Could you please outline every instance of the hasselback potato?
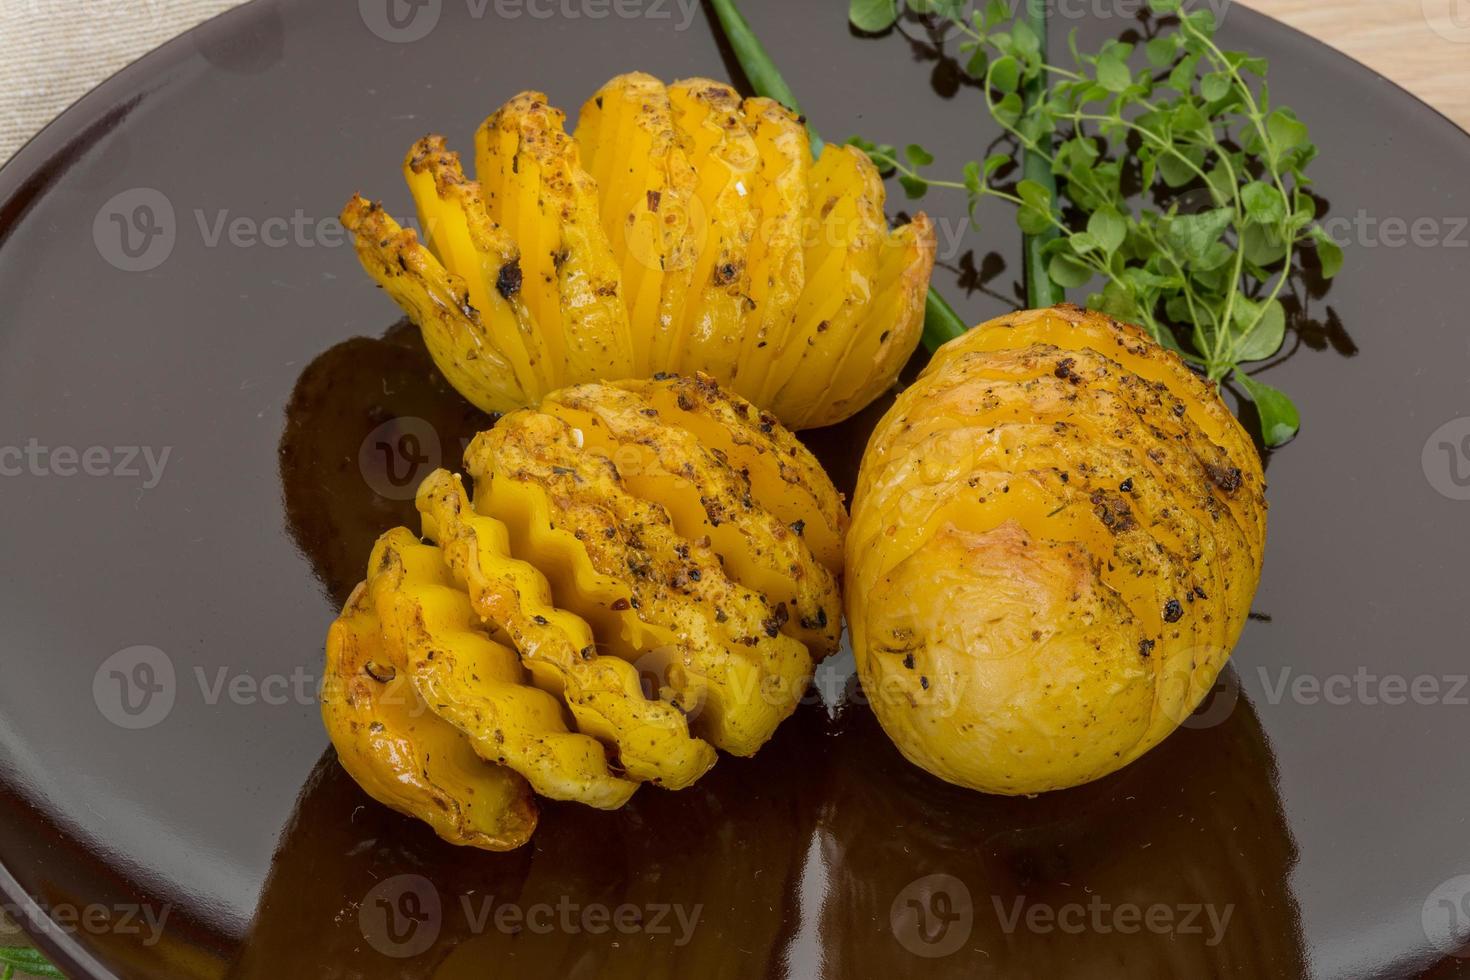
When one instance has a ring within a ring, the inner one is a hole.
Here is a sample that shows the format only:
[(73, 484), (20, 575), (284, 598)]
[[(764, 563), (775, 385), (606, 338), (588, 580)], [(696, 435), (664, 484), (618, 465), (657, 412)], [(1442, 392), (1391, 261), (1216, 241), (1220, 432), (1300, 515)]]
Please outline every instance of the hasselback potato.
[(864, 459), (854, 500), (846, 565), (847, 613), (862, 683), (884, 728), (908, 758), (950, 782), (1002, 794), (1032, 793), (1084, 783), (1121, 767), (1160, 741), (1194, 709), (1214, 682), (1244, 625), (1261, 568), (1267, 522), (1262, 467), (1251, 442), (1210, 385), (1136, 328), (1072, 306), (1001, 317), (946, 345), (879, 423)]
[(356, 196), (342, 213), (363, 266), (420, 327), (436, 363), (463, 396), (485, 411), (504, 412), (537, 403), (552, 390), (579, 383), (669, 372), (707, 374), (797, 429), (830, 424), (856, 413), (890, 386), (918, 343), (935, 246), (933, 228), (924, 214), (891, 231), (884, 216), (884, 183), (863, 152), (831, 144), (815, 162), (801, 120), (769, 98), (742, 99), (729, 85), (699, 78), (666, 85), (638, 72), (610, 80), (583, 108), (574, 138), (566, 134), (563, 115), (538, 92), (518, 94), (487, 120), (476, 136), (474, 181), (441, 136), (425, 137), (411, 149), (403, 166), (423, 234), (402, 227), (379, 206)]
[(330, 632), (322, 713), (344, 765), (371, 796), (428, 822), (447, 840), (495, 850), (520, 845), (536, 822), (531, 793), (606, 809), (622, 806), (643, 781), (676, 790), (694, 782), (715, 763), (716, 751), (752, 755), (793, 711), (818, 660), (837, 649), (841, 626), (838, 578), (847, 519), (839, 496), (813, 457), (771, 416), (705, 378), (661, 377), (644, 381), (578, 385), (549, 394), (536, 409), (514, 411), (470, 443), (464, 461), (474, 483), (473, 498), (455, 473), (437, 470), (418, 489), (424, 541), (401, 527), (378, 540), (366, 578)]

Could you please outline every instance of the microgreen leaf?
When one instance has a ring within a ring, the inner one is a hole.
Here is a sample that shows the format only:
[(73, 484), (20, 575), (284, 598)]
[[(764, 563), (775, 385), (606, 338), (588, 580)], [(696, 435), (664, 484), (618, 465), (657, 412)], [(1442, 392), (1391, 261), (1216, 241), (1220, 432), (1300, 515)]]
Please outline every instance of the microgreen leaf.
[(1264, 225), (1277, 225), (1286, 218), (1286, 202), (1276, 187), (1259, 181), (1255, 181), (1245, 186), (1240, 194), (1250, 219)]
[(1229, 94), (1232, 84), (1231, 76), (1223, 72), (1212, 72), (1204, 77), (1200, 85), (1201, 93), (1207, 101), (1213, 102), (1219, 101)]
[(1285, 312), (1281, 303), (1274, 299), (1266, 303), (1258, 303), (1244, 296), (1237, 296), (1234, 318), (1236, 322), (1233, 331), (1234, 336), (1232, 352), (1237, 361), (1258, 361), (1273, 357), (1280, 349), (1284, 340), (1285, 326)]
[(917, 144), (909, 144), (905, 150), (905, 156), (910, 166), (916, 168), (930, 165), (934, 163), (935, 157), (923, 147)]
[(65, 975), (48, 961), (39, 951), (29, 947), (0, 947), (0, 965), (13, 975), (13, 971), (19, 970), (36, 977), (65, 979)]
[(1113, 207), (1105, 207), (1092, 214), (1088, 221), (1087, 230), (1106, 254), (1111, 255), (1123, 244), (1127, 234), (1127, 220)]
[(880, 33), (888, 29), (896, 22), (898, 15), (897, 0), (850, 0), (849, 9), (849, 21), (860, 30), (871, 33)]
[(1263, 437), (1266, 445), (1275, 448), (1288, 442), (1299, 432), (1300, 420), (1297, 408), (1284, 392), (1252, 378), (1237, 370), (1234, 376), (1255, 405), (1261, 421)]
[(1014, 93), (1019, 85), (1021, 73), (1020, 65), (1017, 59), (1008, 55), (997, 60), (990, 66), (990, 79), (993, 86), (1002, 93)]
[(1316, 245), (1323, 276), (1328, 279), (1334, 278), (1342, 268), (1344, 260), (1343, 249), (1318, 225), (1312, 229), (1311, 236)]
[(923, 198), (927, 194), (929, 187), (928, 182), (919, 177), (903, 173), (898, 179), (909, 200), (917, 200)]
[(1097, 65), (1097, 80), (1109, 92), (1120, 93), (1126, 90), (1132, 83), (1132, 75), (1126, 63), (1115, 57), (1099, 58)]
[(1192, 259), (1203, 258), (1206, 252), (1232, 222), (1235, 213), (1229, 208), (1219, 208), (1196, 214), (1175, 216), (1168, 224), (1167, 239), (1183, 256)]
[(1077, 288), (1087, 283), (1093, 276), (1093, 270), (1084, 263), (1065, 254), (1060, 253), (1052, 256), (1048, 265), (1048, 271), (1052, 279), (1063, 288)]

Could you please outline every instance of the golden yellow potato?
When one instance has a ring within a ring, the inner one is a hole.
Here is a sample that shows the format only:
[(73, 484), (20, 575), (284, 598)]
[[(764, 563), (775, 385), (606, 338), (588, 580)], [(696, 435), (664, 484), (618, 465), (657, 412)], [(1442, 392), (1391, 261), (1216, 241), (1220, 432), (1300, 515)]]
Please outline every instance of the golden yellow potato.
[(1243, 628), (1260, 574), (1265, 541), (1266, 511), (1262, 465), (1246, 434), (1206, 382), (1136, 328), (1070, 305), (998, 318), (947, 344), (878, 424), (864, 458), (854, 501), (846, 560), (847, 612), (860, 677), (883, 728), (910, 760), (948, 781), (993, 793), (1024, 794), (1079, 785), (1116, 770), (1153, 747), (1191, 713), (1211, 687)]
[(454, 727), (430, 711), (416, 690), (405, 663), (387, 639), (365, 582), (355, 590), (339, 618), (332, 624), (327, 641), (327, 669), (321, 694), (323, 718), (343, 767), (368, 794), (393, 809), (427, 822), (445, 840), (490, 850), (510, 850), (528, 842), (537, 822), (537, 812), (527, 781), (510, 770), (482, 759)]
[[(552, 392), (538, 408), (512, 412), (470, 443), (464, 460), (475, 487), (472, 499), (459, 475), (437, 470), (420, 485), (416, 500), (426, 544), (404, 527), (380, 537), (365, 582), (332, 630), (327, 656), (335, 691), (324, 699), (324, 720), (345, 766), (372, 796), (429, 822), (448, 840), (485, 847), (515, 846), (530, 835), (510, 797), (517, 788), (529, 806), (529, 792), (606, 809), (621, 807), (644, 781), (673, 790), (689, 786), (713, 766), (717, 750), (750, 756), (768, 740), (805, 692), (816, 661), (836, 650), (841, 633), (840, 558), (847, 520), (840, 498), (816, 461), (775, 419), (705, 378), (666, 377), (615, 384), (583, 384)], [(411, 718), (366, 695), (343, 698), (336, 690), (373, 692), (391, 681), (406, 700)], [(478, 793), (463, 768), (500, 791)], [(493, 836), (497, 819), (518, 831)], [(437, 777), (430, 758), (449, 773)]]
[(410, 149), (403, 170), (416, 203), (421, 231), (403, 229), (377, 205), (355, 196), (342, 213), (363, 266), (422, 329), (431, 355), (455, 388), (482, 410), (501, 413), (538, 403), (547, 393), (569, 385), (662, 373), (705, 374), (799, 429), (833, 424), (858, 412), (890, 386), (918, 343), (935, 249), (933, 225), (922, 212), (898, 230), (886, 224), (884, 184), (867, 156), (853, 147), (828, 146), (815, 162), (803, 122), (777, 103), (765, 98), (742, 99), (730, 85), (694, 78), (667, 85), (644, 73), (614, 77), (583, 106), (574, 138), (565, 133), (563, 114), (534, 91), (515, 96), (476, 133), (475, 180), (468, 179), (442, 137), (428, 136)]

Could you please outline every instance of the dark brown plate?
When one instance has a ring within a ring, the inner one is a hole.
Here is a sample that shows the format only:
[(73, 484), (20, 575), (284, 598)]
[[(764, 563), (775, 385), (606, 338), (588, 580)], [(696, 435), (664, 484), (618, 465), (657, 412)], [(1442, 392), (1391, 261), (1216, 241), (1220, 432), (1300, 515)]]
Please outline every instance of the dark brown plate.
[[(725, 760), (697, 787), (674, 795), (647, 789), (618, 814), (549, 805), (533, 846), (503, 856), (453, 849), (361, 795), (330, 757), (312, 694), (326, 624), (360, 572), (372, 535), (410, 514), (403, 485), (485, 422), (449, 391), (326, 222), (354, 189), (410, 210), (396, 167), (409, 142), (431, 129), (463, 147), (483, 115), (520, 88), (540, 87), (570, 109), (611, 74), (637, 67), (668, 77), (728, 73), (702, 12), (676, 3), (486, 4), (433, 0), (418, 10), (439, 22), (419, 41), (390, 43), (365, 26), (384, 4), (259, 0), (168, 45), (90, 94), (0, 171), (0, 435), (3, 503), (0, 696), (0, 885), (45, 948), (76, 975), (143, 977), (517, 976), (522, 977), (1394, 976), (1457, 966), (1450, 954), (1470, 932), (1467, 557), (1470, 547), (1470, 352), (1462, 296), (1470, 275), (1470, 139), (1418, 101), (1318, 44), (1238, 7), (1227, 12), (1225, 42), (1270, 56), (1273, 93), (1302, 112), (1323, 150), (1317, 185), (1353, 239), (1341, 279), (1300, 287), (1293, 356), (1267, 377), (1296, 396), (1306, 422), (1300, 439), (1270, 459), (1271, 539), (1257, 610), (1220, 693), (1204, 714), (1141, 761), (1101, 783), (1028, 801), (988, 798), (942, 785), (899, 759), (839, 667), (756, 760)], [(927, 143), (949, 170), (989, 140), (975, 94), (898, 32), (879, 40), (850, 36), (843, 3), (751, 2), (748, 12), (825, 133)], [(1005, 311), (1014, 295), (1019, 235), (998, 207), (939, 282), (971, 321)], [(840, 483), (850, 483), (872, 413), (813, 439)], [(1137, 26), (1112, 15), (1075, 23), (1092, 40)], [(934, 198), (928, 209), (957, 221), (963, 202)]]

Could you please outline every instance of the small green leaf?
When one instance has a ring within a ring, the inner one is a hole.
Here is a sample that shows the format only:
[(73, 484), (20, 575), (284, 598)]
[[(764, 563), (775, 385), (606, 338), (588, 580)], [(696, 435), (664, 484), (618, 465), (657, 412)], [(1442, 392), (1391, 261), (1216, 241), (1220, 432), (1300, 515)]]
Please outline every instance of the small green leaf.
[(1287, 395), (1279, 390), (1249, 377), (1237, 369), (1234, 376), (1254, 403), (1260, 417), (1265, 444), (1270, 447), (1278, 447), (1290, 441), (1299, 432), (1300, 420), (1298, 410)]
[(993, 26), (1009, 19), (1013, 13), (1008, 0), (989, 0), (986, 7), (985, 18), (988, 26)]
[(1198, 56), (1191, 54), (1180, 60), (1171, 73), (1168, 80), (1168, 86), (1182, 93), (1191, 93), (1197, 72)]
[(1178, 12), (1180, 5), (1180, 0), (1148, 0), (1148, 5), (1153, 12), (1161, 14), (1170, 14)]
[(1248, 224), (1242, 233), (1241, 244), (1247, 261), (1261, 267), (1267, 267), (1281, 260), (1285, 256), (1286, 243), (1276, 227), (1257, 224)]
[(993, 112), (996, 118), (1004, 124), (1014, 126), (1020, 118), (1024, 108), (1024, 103), (1020, 94), (1016, 92), (1010, 92), (993, 105)]
[(891, 27), (898, 18), (897, 0), (849, 0), (849, 20), (859, 30), (870, 33), (880, 33)]
[(905, 156), (911, 168), (916, 169), (934, 164), (935, 157), (919, 144), (909, 144), (905, 150)]
[(1201, 83), (1201, 93), (1208, 102), (1215, 102), (1221, 100), (1229, 93), (1232, 85), (1231, 77), (1227, 73), (1221, 72), (1212, 72), (1204, 77)]
[(1220, 208), (1196, 214), (1176, 216), (1169, 221), (1166, 236), (1169, 243), (1183, 256), (1192, 260), (1202, 259), (1210, 248), (1229, 226), (1234, 216), (1232, 208)]
[(1012, 27), (1013, 49), (1020, 55), (1029, 61), (1039, 56), (1040, 50), (1040, 38), (1027, 21), (1018, 19)]
[(39, 951), (29, 947), (0, 947), (0, 966), (4, 966), (7, 971), (19, 970), (36, 977), (65, 979), (65, 975), (48, 961)]
[(1285, 333), (1285, 311), (1279, 300), (1272, 300), (1265, 304), (1259, 304), (1243, 296), (1237, 296), (1237, 304), (1234, 316), (1236, 335), (1233, 339), (1234, 360), (1240, 362), (1265, 360), (1275, 355), (1281, 349)]
[(1120, 93), (1126, 90), (1132, 83), (1132, 75), (1126, 63), (1117, 58), (1100, 58), (1097, 64), (1097, 80), (1109, 92)]
[(1277, 188), (1260, 181), (1254, 181), (1243, 188), (1241, 195), (1249, 217), (1253, 220), (1262, 224), (1275, 226), (1286, 218), (1286, 202)]
[(1170, 66), (1176, 58), (1179, 46), (1177, 34), (1171, 34), (1154, 38), (1148, 42), (1145, 48), (1146, 56), (1150, 64), (1157, 68), (1162, 68)]
[(1267, 117), (1267, 132), (1273, 144), (1278, 151), (1286, 151), (1306, 144), (1308, 139), (1308, 130), (1306, 125), (1298, 120), (1290, 109), (1278, 108)]
[(1100, 243), (1089, 233), (1084, 231), (1070, 234), (1063, 239), (1076, 255), (1084, 255), (1100, 249)]
[(1342, 249), (1325, 230), (1318, 226), (1312, 229), (1311, 236), (1316, 244), (1323, 275), (1326, 279), (1332, 279), (1340, 272), (1344, 262), (1344, 254)]
[(999, 59), (992, 64), (990, 70), (990, 76), (992, 84), (998, 91), (1005, 93), (1015, 93), (1019, 85), (1021, 73), (1021, 66), (1015, 57), (1007, 56)]
[(1175, 129), (1182, 133), (1190, 133), (1203, 131), (1209, 128), (1210, 123), (1204, 112), (1191, 102), (1184, 102), (1173, 112), (1172, 123)]
[(1195, 179), (1197, 175), (1188, 163), (1172, 153), (1166, 153), (1159, 156), (1158, 161), (1158, 169), (1167, 186), (1174, 188), (1182, 187)]
[(1088, 220), (1087, 231), (1107, 255), (1111, 256), (1123, 243), (1126, 238), (1128, 222), (1118, 211), (1109, 206), (1093, 213)]
[(929, 183), (921, 178), (905, 174), (900, 176), (899, 181), (909, 200), (916, 200), (923, 198), (927, 194)]
[(1051, 192), (1045, 187), (1036, 181), (1027, 179), (1020, 181), (1017, 186), (1017, 195), (1028, 205), (1044, 211), (1049, 211), (1051, 203)]
[(1048, 274), (1056, 283), (1064, 288), (1078, 288), (1092, 279), (1093, 270), (1083, 263), (1069, 256), (1059, 253), (1052, 257), (1048, 266)]
[(976, 79), (984, 79), (989, 66), (989, 57), (987, 51), (982, 47), (977, 47), (967, 63), (965, 70), (970, 77)]

